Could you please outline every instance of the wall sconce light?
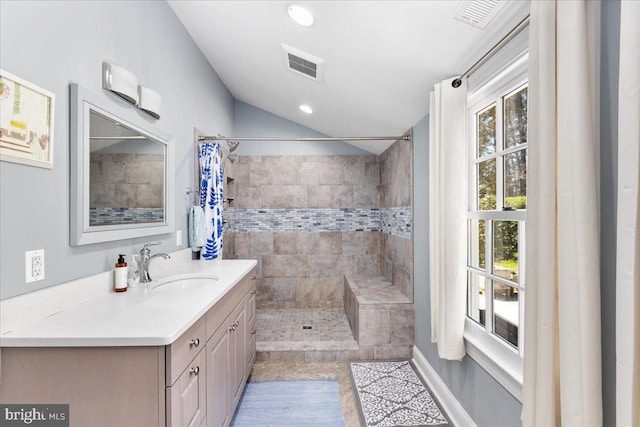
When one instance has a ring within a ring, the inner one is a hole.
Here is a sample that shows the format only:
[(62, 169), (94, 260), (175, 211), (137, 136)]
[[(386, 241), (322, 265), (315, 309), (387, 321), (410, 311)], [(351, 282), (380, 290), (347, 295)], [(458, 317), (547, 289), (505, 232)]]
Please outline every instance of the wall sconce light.
[(103, 62), (102, 67), (102, 82), (103, 88), (112, 92), (126, 100), (128, 102), (136, 106), (138, 105), (138, 82), (136, 76), (129, 71), (123, 68), (107, 62)]
[(138, 94), (139, 100), (138, 107), (156, 119), (160, 119), (160, 112), (162, 101), (162, 99), (159, 93), (147, 87), (142, 86), (138, 86)]

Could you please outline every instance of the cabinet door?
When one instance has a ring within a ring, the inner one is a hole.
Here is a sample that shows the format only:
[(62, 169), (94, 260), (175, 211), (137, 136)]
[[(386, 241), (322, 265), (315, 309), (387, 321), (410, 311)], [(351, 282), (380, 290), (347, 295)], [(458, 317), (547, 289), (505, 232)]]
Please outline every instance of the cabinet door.
[(180, 376), (172, 387), (167, 387), (167, 409), (169, 413), (167, 417), (172, 427), (199, 427), (204, 419), (206, 412), (206, 356), (205, 352), (201, 351)]
[(229, 411), (230, 403), (229, 380), (229, 337), (231, 332), (227, 324), (223, 323), (213, 335), (206, 345), (207, 359), (207, 425), (210, 427), (222, 427), (228, 425), (232, 414)]
[(241, 303), (234, 311), (230, 319), (234, 327), (230, 335), (229, 347), (230, 351), (229, 358), (230, 388), (232, 403), (230, 410), (231, 414), (235, 410), (236, 404), (241, 396), (246, 377), (246, 360), (245, 362), (247, 341), (246, 334), (246, 321), (245, 317), (246, 311), (244, 303)]

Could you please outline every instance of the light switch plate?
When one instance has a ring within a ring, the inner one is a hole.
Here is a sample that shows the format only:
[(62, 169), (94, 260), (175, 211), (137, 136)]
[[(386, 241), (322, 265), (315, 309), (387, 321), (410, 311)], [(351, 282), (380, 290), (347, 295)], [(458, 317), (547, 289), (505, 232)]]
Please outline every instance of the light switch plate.
[(25, 251), (25, 279), (26, 283), (31, 283), (37, 281), (44, 280), (45, 276), (45, 266), (44, 249), (39, 250), (29, 251)]
[(182, 230), (177, 230), (176, 233), (176, 245), (178, 246), (182, 245), (183, 240), (182, 235)]

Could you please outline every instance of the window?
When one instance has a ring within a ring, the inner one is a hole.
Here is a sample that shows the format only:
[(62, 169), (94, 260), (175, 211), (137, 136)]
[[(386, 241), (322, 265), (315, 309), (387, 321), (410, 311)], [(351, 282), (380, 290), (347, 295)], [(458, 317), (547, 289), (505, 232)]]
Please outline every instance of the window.
[(525, 237), (527, 193), (527, 110), (528, 92), (526, 70), (519, 72), (503, 73), (481, 91), (470, 95), (469, 124), (469, 173), (467, 285), (467, 319), (465, 329), (468, 353), (487, 369), (484, 362), (493, 365), (488, 371), (502, 383), (501, 377), (507, 378), (508, 384), (502, 384), (517, 397), (521, 397), (525, 284), (524, 280), (525, 258)]

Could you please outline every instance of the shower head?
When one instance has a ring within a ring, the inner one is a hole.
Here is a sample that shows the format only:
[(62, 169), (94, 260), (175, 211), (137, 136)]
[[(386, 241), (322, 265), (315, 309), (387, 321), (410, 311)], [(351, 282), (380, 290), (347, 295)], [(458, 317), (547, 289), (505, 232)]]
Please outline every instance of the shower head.
[(229, 151), (232, 152), (236, 150), (240, 144), (239, 141), (235, 141), (227, 140)]
[[(230, 162), (234, 164), (237, 159), (238, 155), (236, 154), (231, 154), (228, 156), (228, 160), (232, 161)], [(237, 141), (236, 144), (238, 144)]]

